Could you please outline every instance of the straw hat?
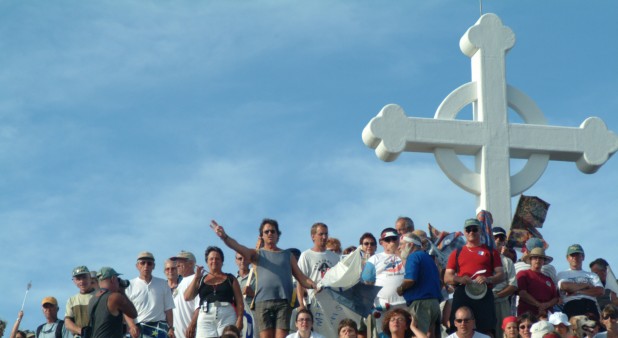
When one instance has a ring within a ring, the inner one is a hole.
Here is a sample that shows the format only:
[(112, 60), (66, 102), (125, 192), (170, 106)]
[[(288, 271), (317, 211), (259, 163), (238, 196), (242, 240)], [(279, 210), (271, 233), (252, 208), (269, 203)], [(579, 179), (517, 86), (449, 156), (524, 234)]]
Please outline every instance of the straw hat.
[(545, 255), (545, 251), (543, 248), (537, 247), (532, 249), (529, 253), (522, 258), (522, 260), (526, 263), (530, 264), (530, 261), (531, 257), (543, 257), (545, 260), (545, 264), (549, 264), (553, 259), (552, 257)]

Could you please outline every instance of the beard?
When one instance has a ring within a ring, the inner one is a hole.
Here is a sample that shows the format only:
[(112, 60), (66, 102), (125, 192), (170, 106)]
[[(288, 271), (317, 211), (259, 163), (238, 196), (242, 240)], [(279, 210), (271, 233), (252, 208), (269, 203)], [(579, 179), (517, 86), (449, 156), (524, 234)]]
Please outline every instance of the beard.
[(409, 255), (413, 245), (407, 244), (401, 249), (400, 255), (401, 259), (406, 260), (408, 256)]

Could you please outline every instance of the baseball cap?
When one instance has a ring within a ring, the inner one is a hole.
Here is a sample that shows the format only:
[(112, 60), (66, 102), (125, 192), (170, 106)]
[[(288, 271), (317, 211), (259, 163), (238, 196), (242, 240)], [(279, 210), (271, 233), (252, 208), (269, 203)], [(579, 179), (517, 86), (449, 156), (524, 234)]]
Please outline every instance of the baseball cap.
[(395, 229), (390, 227), (389, 228), (385, 228), (381, 233), (380, 239), (383, 239), (391, 237), (399, 237), (399, 235)]
[(531, 335), (532, 338), (541, 338), (546, 334), (554, 331), (554, 326), (550, 323), (547, 321), (542, 320), (537, 322), (532, 325), (530, 329)]
[(551, 324), (555, 326), (561, 324), (566, 325), (564, 326), (569, 326), (571, 325), (566, 314), (561, 312), (554, 312), (549, 316), (548, 320)]
[(172, 257), (171, 256), (171, 260), (184, 259), (195, 262), (196, 260), (196, 259), (193, 253), (187, 251), (181, 250), (176, 256)]
[(52, 305), (58, 306), (58, 303), (55, 297), (49, 296), (42, 299), (41, 305), (50, 304), (54, 304)]
[(150, 260), (154, 261), (155, 260), (153, 254), (147, 251), (143, 251), (139, 253), (137, 257), (137, 260)]
[(577, 244), (572, 244), (574, 245), (569, 246), (567, 250), (567, 256), (572, 255), (570, 254), (579, 253), (584, 254), (584, 251), (581, 245)]
[(467, 219), (464, 223), (464, 229), (471, 226), (475, 226), (480, 228), (481, 226), (481, 225), (480, 221), (474, 218), (469, 218), (471, 219)]
[(492, 231), (493, 236), (502, 235), (506, 236), (506, 230), (501, 227), (494, 227), (493, 226)]
[(102, 267), (99, 271), (98, 275), (97, 276), (99, 280), (104, 280), (112, 277), (121, 275), (121, 274), (116, 272), (113, 268), (109, 267)]
[(85, 266), (76, 266), (72, 271), (72, 276), (75, 277), (79, 275), (86, 274), (90, 274), (90, 273), (89, 269)]

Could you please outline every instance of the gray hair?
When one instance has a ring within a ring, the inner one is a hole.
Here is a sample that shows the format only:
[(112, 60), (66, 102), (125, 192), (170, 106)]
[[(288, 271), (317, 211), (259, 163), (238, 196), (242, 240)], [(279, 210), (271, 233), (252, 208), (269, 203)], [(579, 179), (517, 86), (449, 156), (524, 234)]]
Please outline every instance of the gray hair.
[(396, 222), (400, 221), (401, 220), (405, 222), (406, 228), (412, 231), (415, 229), (413, 220), (409, 217), (403, 216), (401, 216), (397, 218)]

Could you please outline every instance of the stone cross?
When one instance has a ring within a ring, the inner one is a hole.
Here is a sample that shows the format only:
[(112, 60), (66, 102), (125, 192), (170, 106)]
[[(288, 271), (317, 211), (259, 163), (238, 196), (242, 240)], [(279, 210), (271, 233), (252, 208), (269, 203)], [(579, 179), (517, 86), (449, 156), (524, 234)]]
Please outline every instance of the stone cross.
[[(380, 159), (387, 162), (394, 161), (402, 151), (417, 152), (433, 152), (440, 167), (451, 180), (465, 190), (477, 196), (477, 211), (486, 210), (492, 212), (494, 224), (508, 228), (512, 222), (511, 197), (520, 194), (532, 186), (542, 175), (550, 160), (573, 161), (583, 173), (595, 173), (618, 149), (618, 135), (610, 131), (601, 119), (594, 117), (587, 118), (579, 127), (566, 127), (548, 126), (542, 112), (528, 96), (506, 83), (505, 56), (515, 42), (515, 37), (511, 29), (503, 25), (499, 17), (494, 14), (484, 14), (460, 39), (460, 50), (471, 59), (472, 71), (472, 81), (457, 88), (446, 97), (438, 108), (433, 119), (407, 117), (400, 106), (393, 104), (386, 105), (365, 127), (362, 135), (364, 143), (374, 150)], [(528, 159), (522, 170), (512, 176), (510, 172), (510, 158)], [(472, 104), (473, 120), (456, 120), (457, 113), (468, 104)], [(472, 155), (475, 160), (475, 171), (469, 170), (456, 155)], [(508, 123), (508, 107), (522, 118), (524, 124)]]

